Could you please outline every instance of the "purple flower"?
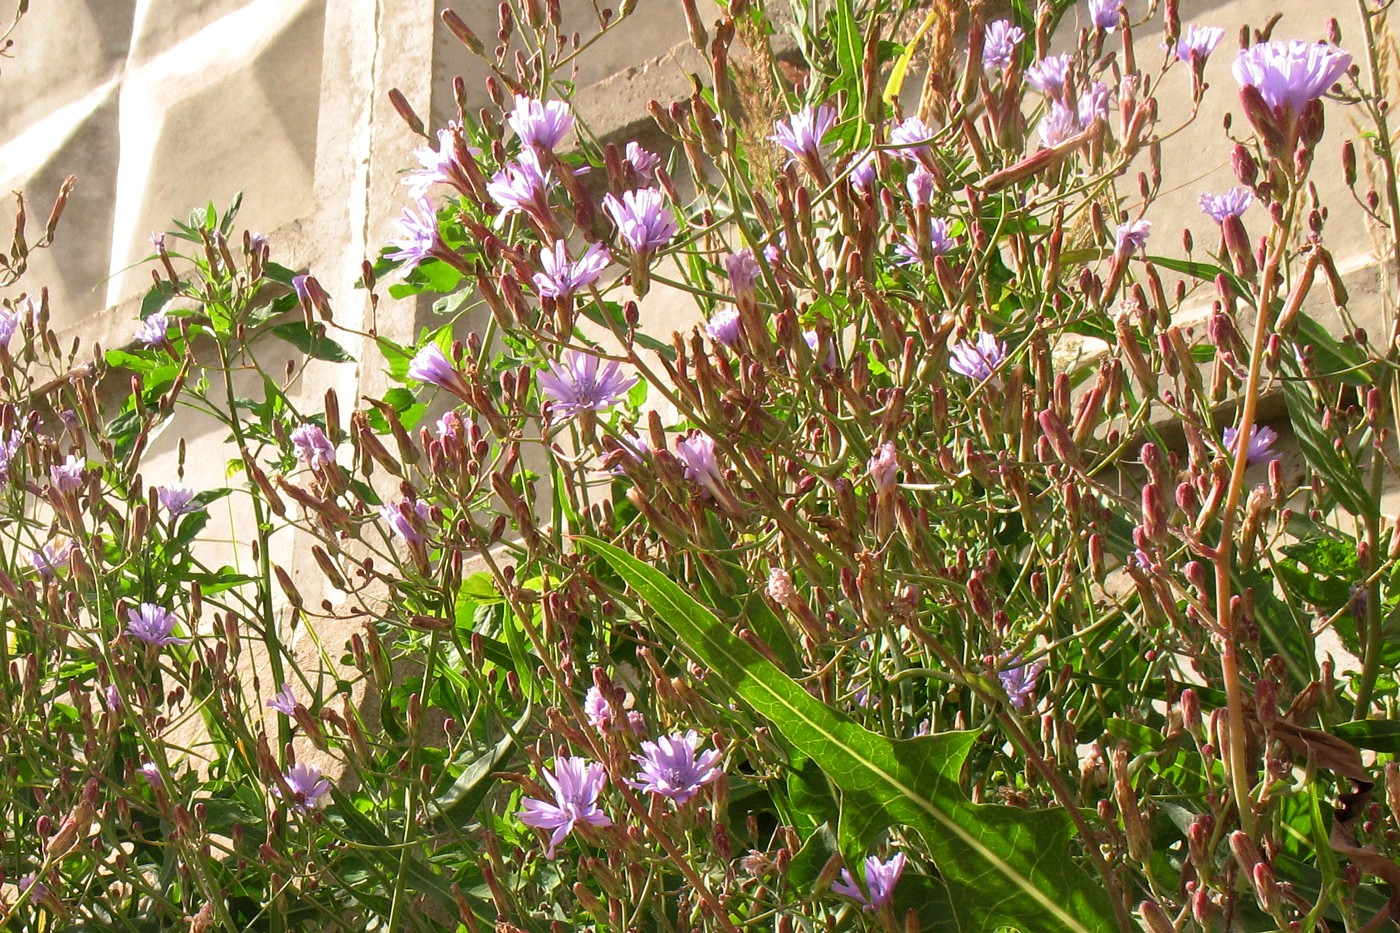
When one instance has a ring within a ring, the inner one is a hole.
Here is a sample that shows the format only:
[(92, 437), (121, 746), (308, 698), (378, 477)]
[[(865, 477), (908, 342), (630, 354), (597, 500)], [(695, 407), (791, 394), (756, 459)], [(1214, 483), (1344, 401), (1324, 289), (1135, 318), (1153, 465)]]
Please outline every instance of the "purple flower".
[(889, 137), (889, 144), (892, 150), (892, 155), (907, 161), (916, 161), (929, 151), (929, 142), (935, 135), (935, 131), (916, 115), (905, 119), (892, 130)]
[(612, 820), (597, 807), (597, 799), (607, 776), (602, 765), (580, 757), (561, 757), (556, 760), (553, 771), (544, 771), (542, 776), (553, 791), (555, 798), (552, 802), (535, 798), (522, 798), (523, 809), (518, 818), (527, 826), (552, 830), (546, 856), (553, 860), (557, 846), (569, 835), (578, 821), (601, 827), (612, 826)]
[(1117, 227), (1115, 232), (1116, 248), (1119, 252), (1129, 253), (1144, 249), (1151, 231), (1152, 226), (1151, 222), (1141, 219), (1124, 222)]
[(834, 109), (826, 104), (815, 108), (807, 106), (787, 120), (774, 122), (774, 135), (768, 137), (790, 153), (791, 157), (789, 161), (804, 160), (815, 163), (821, 159), (820, 149), (823, 139), (835, 124), (836, 114)]
[(752, 293), (761, 274), (762, 270), (752, 250), (744, 248), (726, 257), (724, 264), (731, 289), (736, 297), (745, 296)]
[(388, 525), (392, 532), (411, 546), (418, 546), (425, 542), (425, 534), (422, 529), (426, 526), (429, 515), (428, 505), (424, 502), (404, 499), (396, 503), (386, 503), (380, 507), (380, 517)]
[(306, 422), (293, 431), (290, 436), (298, 459), (307, 464), (314, 470), (334, 463), (336, 459), (335, 449), (321, 428), (317, 424)]
[(64, 494), (76, 492), (81, 486), (86, 463), (85, 458), (77, 457), (70, 453), (63, 464), (50, 466), (51, 485), (57, 493)]
[(450, 438), (455, 439), (461, 439), (463, 425), (461, 417), (455, 412), (449, 411), (439, 418), (435, 424), (438, 440), (445, 441)]
[(10, 309), (0, 309), (0, 347), (8, 347), (13, 335), (19, 327), (19, 316)]
[(1077, 135), (1082, 129), (1077, 112), (1056, 100), (1050, 105), (1037, 128), (1044, 148), (1053, 148)]
[(614, 406), (638, 381), (637, 376), (623, 376), (618, 361), (609, 361), (600, 369), (600, 357), (584, 352), (572, 350), (566, 352), (560, 363), (550, 362), (548, 371), (536, 372), (537, 385), (552, 399), (552, 411), (566, 418), (575, 416), (586, 411), (599, 412)]
[(173, 636), (172, 632), (177, 620), (172, 612), (160, 606), (150, 603), (143, 603), (138, 607), (128, 609), (128, 623), (126, 629), (128, 635), (151, 645), (161, 647), (173, 644), (186, 644), (192, 639)]
[(1035, 688), (1038, 680), (1046, 665), (1042, 659), (1028, 665), (1017, 656), (1007, 656), (1003, 658), (1002, 667), (997, 676), (1011, 703), (1017, 710), (1024, 711)]
[(651, 177), (660, 166), (661, 161), (659, 156), (634, 141), (629, 141), (626, 145), (624, 155), (625, 160), (630, 162), (634, 170), (639, 177)]
[(885, 442), (878, 447), (868, 462), (868, 475), (878, 492), (884, 492), (894, 488), (898, 469), (898, 461), (896, 447), (892, 442)]
[(1014, 25), (1008, 20), (1002, 19), (988, 24), (985, 32), (983, 52), (983, 63), (985, 67), (1003, 71), (1011, 65), (1017, 46), (1025, 39), (1025, 32), (1021, 27)]
[(451, 391), (462, 384), (462, 376), (437, 343), (429, 342), (422, 347), (411, 360), (407, 370), (407, 375), (414, 380), (447, 389)]
[(719, 765), (721, 757), (719, 751), (712, 749), (696, 754), (700, 737), (694, 729), (679, 733), (642, 743), (642, 754), (632, 757), (642, 767), (636, 780), (629, 782), (634, 788), (672, 799), (678, 807), (696, 795), (702, 786), (715, 780), (723, 773)]
[[(951, 224), (944, 218), (931, 218), (928, 227), (930, 253), (934, 256), (942, 255), (953, 249), (955, 242), (949, 233)], [(901, 258), (896, 261), (902, 264), (908, 264), (920, 261), (921, 254), (919, 244), (909, 235), (905, 235), (895, 247), (895, 251)]]
[(1222, 194), (1203, 193), (1199, 199), (1199, 204), (1203, 212), (1219, 223), (1224, 223), (1227, 218), (1240, 216), (1253, 204), (1254, 196), (1248, 188), (1236, 186)]
[(1027, 69), (1025, 75), (1026, 83), (1047, 96), (1058, 96), (1064, 90), (1074, 58), (1068, 53), (1052, 56), (1040, 60)]
[[(304, 813), (318, 809), (328, 802), (325, 798), (331, 790), (330, 782), (322, 776), (322, 772), (316, 765), (294, 764), (283, 771), (283, 779), (292, 795), (290, 802), (293, 807)], [(274, 783), (272, 790), (277, 797), (282, 798), (282, 788)]]
[(716, 459), (714, 439), (707, 435), (697, 432), (686, 438), (678, 439), (676, 443), (676, 455), (682, 462), (686, 479), (699, 485), (708, 493), (719, 499), (722, 488), (722, 476)]
[(266, 702), (267, 707), (287, 716), (294, 715), (298, 703), (289, 684), (284, 683), (276, 695)]
[(1088, 0), (1088, 7), (1091, 20), (1096, 28), (1111, 31), (1115, 30), (1119, 22), (1120, 13), (1123, 9), (1123, 0)]
[(19, 878), (17, 884), (18, 889), (21, 894), (30, 893), (30, 902), (42, 901), (47, 898), (49, 893), (48, 887), (38, 880), (37, 876), (31, 873)]
[(865, 860), (865, 879), (869, 894), (868, 899), (857, 885), (848, 869), (842, 869), (841, 880), (832, 884), (833, 891), (858, 901), (869, 911), (879, 910), (892, 902), (895, 887), (901, 876), (906, 864), (906, 856), (902, 851), (885, 863), (873, 854)]
[(194, 501), (196, 492), (182, 485), (167, 486), (157, 487), (157, 496), (160, 506), (166, 510), (171, 518), (200, 511), (204, 508)]
[(68, 565), (73, 546), (72, 541), (63, 540), (46, 543), (40, 550), (31, 550), (29, 556), (31, 564), (43, 579), (50, 579), (54, 577), (58, 570)]
[(868, 191), (876, 179), (878, 164), (874, 152), (867, 152), (856, 159), (847, 176), (852, 186), (859, 191)]
[(614, 716), (611, 705), (596, 685), (590, 687), (586, 694), (584, 702), (584, 710), (590, 724), (600, 730), (610, 729), (614, 722)]
[(1111, 92), (1107, 85), (1097, 80), (1092, 82), (1089, 88), (1080, 95), (1077, 110), (1078, 121), (1081, 128), (1087, 127), (1097, 119), (1103, 119), (1107, 117), (1108, 103)]
[(158, 790), (163, 787), (164, 779), (159, 767), (155, 762), (145, 762), (136, 770), (146, 781), (152, 790)]
[(1198, 26), (1193, 24), (1186, 27), (1175, 47), (1175, 54), (1178, 59), (1188, 63), (1197, 60), (1204, 62), (1224, 38), (1224, 28), (1209, 26)]
[[(805, 330), (802, 335), (812, 354), (816, 357), (821, 345), (821, 338), (817, 330)], [(821, 363), (822, 368), (828, 372), (834, 370), (836, 363), (836, 356), (834, 344), (828, 343), (827, 352)]]
[(18, 431), (10, 433), (6, 439), (0, 442), (0, 489), (9, 482), (10, 475), (10, 469), (14, 457), (21, 445), (22, 439)]
[(953, 371), (979, 383), (991, 379), (1006, 358), (1006, 347), (990, 333), (980, 332), (975, 342), (963, 341), (953, 346), (951, 350), (949, 366)]
[(548, 195), (554, 183), (551, 172), (541, 168), (537, 160), (527, 154), (517, 162), (510, 163), (500, 168), (486, 185), (487, 193), (503, 211), (503, 217), (515, 212), (540, 213), (548, 210)]
[(107, 710), (114, 713), (119, 713), (123, 705), (119, 689), (115, 683), (111, 683), (99, 695)]
[[(455, 121), (437, 132), (438, 147), (425, 146), (417, 148), (412, 153), (422, 167), (406, 173), (400, 182), (408, 187), (410, 195), (416, 200), (425, 198), (434, 184), (453, 184), (464, 188), (467, 183), (464, 168), (458, 160), (456, 150), (456, 134), (459, 130), (459, 126)], [(474, 156), (479, 154), (479, 150), (468, 146), (468, 151)]]
[[(1270, 461), (1279, 459), (1281, 454), (1271, 446), (1278, 440), (1278, 434), (1267, 426), (1254, 425), (1246, 449), (1246, 462), (1250, 464)], [(1222, 441), (1227, 453), (1233, 454), (1238, 436), (1238, 429), (1232, 426), (1224, 429)]]
[(618, 228), (621, 239), (635, 252), (644, 252), (661, 247), (670, 241), (677, 231), (677, 223), (672, 213), (665, 205), (663, 193), (658, 188), (645, 188), (624, 192), (620, 200), (611, 193), (604, 196), (603, 206)]
[(1266, 104), (1275, 111), (1282, 110), (1292, 116), (1297, 116), (1308, 103), (1321, 97), (1346, 74), (1352, 63), (1350, 54), (1325, 42), (1309, 43), (1299, 39), (1288, 42), (1276, 41), (1259, 43), (1239, 52), (1233, 65), (1232, 72), (1242, 87), (1255, 87)]
[(515, 95), (515, 110), (508, 119), (509, 124), (526, 147), (537, 145), (552, 150), (573, 128), (575, 120), (568, 104), (562, 101), (538, 101), (522, 95)]
[(555, 241), (553, 249), (541, 250), (540, 261), (543, 271), (534, 274), (533, 279), (537, 291), (541, 296), (563, 299), (592, 284), (599, 278), (611, 261), (608, 251), (599, 244), (590, 244), (582, 256), (576, 261), (569, 260), (563, 239)]
[(430, 258), (441, 243), (438, 231), (438, 220), (435, 208), (427, 196), (416, 198), (415, 204), (404, 208), (400, 218), (393, 225), (398, 236), (390, 240), (390, 245), (396, 247), (395, 251), (384, 254), (386, 259), (405, 262), (405, 271)]
[(738, 311), (733, 309), (724, 309), (714, 313), (706, 323), (705, 328), (707, 335), (715, 342), (731, 348), (737, 346), (740, 336), (740, 316)]
[(134, 336), (137, 342), (148, 347), (161, 345), (166, 342), (169, 323), (168, 315), (162, 311), (157, 311), (140, 322)]
[(936, 180), (932, 174), (920, 166), (910, 173), (906, 180), (906, 191), (911, 201), (916, 207), (927, 206), (931, 203), (936, 192)]

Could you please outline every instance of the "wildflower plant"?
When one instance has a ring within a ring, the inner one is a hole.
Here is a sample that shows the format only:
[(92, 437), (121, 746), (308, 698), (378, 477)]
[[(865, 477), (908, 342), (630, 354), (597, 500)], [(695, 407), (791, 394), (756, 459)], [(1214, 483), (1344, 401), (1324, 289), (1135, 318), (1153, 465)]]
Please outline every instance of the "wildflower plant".
[[(44, 291), (19, 292), (27, 254), (52, 240), (17, 232), (0, 276), (0, 502), (0, 653), (0, 925), (18, 929), (759, 930), (1002, 931), (1375, 930), (1400, 920), (1400, 747), (1395, 741), (1400, 555), (1394, 512), (1400, 193), (1388, 103), (1383, 5), (1364, 3), (1344, 32), (1286, 39), (1289, 17), (1246, 39), (1233, 63), (1220, 45), (1237, 23), (1183, 23), (1177, 3), (1016, 3), (995, 23), (939, 2), (916, 34), (903, 7), (832, 0), (783, 20), (762, 4), (729, 4), (711, 25), (684, 7), (707, 68), (688, 99), (652, 102), (647, 140), (600, 135), (573, 106), (572, 66), (596, 36), (629, 27), (620, 13), (575, 40), (554, 4), (501, 4), (496, 24), (443, 23), (487, 67), (490, 107), (427, 129), (395, 98), (423, 142), (406, 168), (398, 224), (351, 297), (273, 260), (277, 247), (209, 205), (152, 242), (155, 283), (124, 347), (66, 349), (50, 330)], [(1387, 289), (1379, 311), (1353, 298), (1332, 248), (1341, 223), (1372, 225)], [(404, 344), (340, 320), (337, 302), (365, 301), (373, 322), (387, 294), (438, 298), (430, 325)], [(298, 387), (341, 364), (382, 371), (392, 386), (358, 402)], [(1203, 150), (1235, 176), (1188, 191), (1194, 233), (1173, 236), (1164, 193), (1195, 184)], [(228, 441), (158, 454), (195, 412)], [(1327, 204), (1313, 177), (1334, 149), (1354, 198)], [(1191, 122), (1207, 94), (1240, 101), (1227, 132)], [(1164, 156), (1185, 126), (1196, 150), (1185, 168)], [(912, 94), (923, 38), (940, 50)]]

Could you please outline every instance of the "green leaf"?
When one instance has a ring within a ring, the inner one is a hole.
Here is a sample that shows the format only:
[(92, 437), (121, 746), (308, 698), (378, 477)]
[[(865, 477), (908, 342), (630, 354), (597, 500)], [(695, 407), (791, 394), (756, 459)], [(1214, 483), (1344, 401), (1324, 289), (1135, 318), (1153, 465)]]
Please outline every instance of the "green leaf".
[(977, 733), (947, 733), (911, 740), (896, 740), (868, 731), (822, 703), (739, 638), (672, 580), (619, 548), (592, 538), (579, 538), (579, 546), (602, 557), (691, 652), (800, 751), (811, 758), (842, 792), (841, 848), (849, 865), (867, 850), (874, 838), (895, 824), (908, 825), (924, 835), (959, 914), (959, 929), (990, 932), (1006, 925), (1037, 933), (1107, 931), (1115, 928), (1112, 908), (1101, 884), (1073, 862), (1071, 842), (1074, 827), (1067, 812), (972, 804), (960, 788), (960, 774)]
[(1388, 720), (1359, 720), (1338, 725), (1332, 730), (1335, 735), (1358, 747), (1382, 753), (1400, 754), (1400, 721)]
[(312, 332), (303, 321), (295, 321), (270, 328), (272, 333), (294, 346), (312, 358), (334, 362), (351, 362), (354, 358), (335, 341), (318, 332)]
[(1308, 465), (1326, 481), (1328, 488), (1344, 508), (1354, 516), (1368, 516), (1378, 505), (1368, 493), (1360, 473), (1333, 445), (1333, 432), (1324, 429), (1308, 383), (1300, 377), (1298, 364), (1286, 353), (1281, 355), (1281, 365), (1287, 376), (1283, 382), (1284, 394), (1297, 441)]
[(533, 712), (532, 704), (527, 702), (525, 710), (517, 722), (496, 745), (467, 764), (449, 789), (426, 803), (431, 816), (444, 827), (462, 827), (471, 820), (479, 806), (495, 783), (495, 777), (516, 747), (519, 735), (525, 731)]

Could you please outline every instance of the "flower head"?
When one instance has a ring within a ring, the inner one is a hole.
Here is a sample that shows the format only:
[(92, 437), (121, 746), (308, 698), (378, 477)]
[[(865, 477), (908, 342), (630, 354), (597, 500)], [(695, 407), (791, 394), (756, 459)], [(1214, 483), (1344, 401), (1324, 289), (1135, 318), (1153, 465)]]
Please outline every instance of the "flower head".
[(63, 464), (57, 464), (50, 467), (51, 484), (54, 490), (60, 494), (76, 492), (82, 485), (86, 462), (84, 458), (69, 454)]
[(1047, 57), (1038, 61), (1025, 71), (1026, 83), (1047, 96), (1058, 96), (1064, 91), (1073, 62), (1073, 57), (1068, 53)]
[(824, 138), (836, 122), (836, 111), (827, 104), (817, 107), (807, 106), (786, 121), (777, 121), (774, 125), (774, 134), (768, 137), (790, 153), (790, 161), (799, 160), (818, 162), (821, 157), (821, 146)]
[(610, 728), (614, 723), (614, 714), (610, 702), (603, 695), (600, 689), (595, 685), (590, 687), (586, 694), (584, 702), (584, 710), (590, 724), (601, 730)]
[(290, 716), (294, 715), (298, 702), (289, 684), (283, 683), (278, 693), (266, 702), (266, 706), (284, 715)]
[(1224, 28), (1191, 24), (1187, 26), (1178, 40), (1174, 50), (1176, 56), (1179, 60), (1189, 63), (1196, 61), (1204, 62), (1216, 48), (1224, 36)]
[(932, 174), (920, 166), (910, 173), (906, 180), (906, 191), (911, 201), (916, 207), (927, 206), (932, 202), (937, 189), (936, 180)]
[(396, 247), (395, 251), (384, 254), (386, 259), (404, 262), (406, 271), (429, 259), (441, 244), (436, 210), (426, 195), (416, 199), (414, 204), (404, 208), (400, 218), (395, 222), (394, 227), (397, 236), (390, 240), (390, 245)]
[[(456, 135), (460, 130), (459, 125), (454, 122), (437, 132), (437, 147), (426, 146), (415, 148), (413, 155), (421, 167), (408, 172), (401, 178), (401, 183), (407, 186), (410, 194), (415, 200), (425, 198), (434, 184), (453, 184), (463, 188), (467, 184), (465, 171), (457, 156)], [(474, 156), (479, 154), (479, 150), (468, 146), (468, 152)]]
[(731, 348), (737, 346), (740, 336), (740, 316), (738, 311), (733, 309), (724, 309), (714, 313), (706, 323), (705, 330), (708, 336), (715, 342)]
[(562, 101), (538, 101), (522, 95), (515, 95), (515, 110), (508, 119), (509, 124), (526, 147), (537, 145), (551, 151), (573, 128), (575, 119), (568, 104)]
[[(283, 771), (283, 779), (291, 793), (290, 804), (303, 813), (319, 809), (327, 803), (326, 797), (331, 789), (330, 782), (322, 776), (322, 772), (317, 766), (304, 764), (295, 764)], [(278, 798), (282, 797), (281, 787), (275, 784), (271, 790)]]
[(177, 620), (171, 611), (152, 603), (142, 603), (139, 607), (129, 608), (126, 632), (130, 636), (152, 645), (161, 647), (173, 644), (186, 644), (192, 639), (173, 636), (172, 632)]
[(167, 340), (167, 332), (169, 325), (169, 317), (164, 311), (158, 311), (144, 318), (138, 326), (134, 336), (137, 342), (147, 347), (163, 345)]
[(606, 779), (606, 772), (601, 764), (579, 757), (561, 757), (556, 760), (553, 771), (545, 771), (542, 776), (554, 793), (554, 800), (550, 801), (527, 797), (522, 800), (524, 808), (519, 814), (520, 821), (528, 826), (552, 830), (546, 858), (553, 859), (557, 847), (568, 835), (578, 822), (604, 827), (612, 825), (612, 820), (597, 807), (597, 799)]
[(878, 447), (868, 462), (868, 475), (878, 492), (884, 492), (894, 488), (898, 470), (898, 461), (896, 448), (893, 443), (887, 441)]
[[(805, 330), (802, 334), (803, 338), (814, 358), (818, 355), (822, 341), (819, 332), (815, 330)], [(834, 344), (827, 342), (827, 351), (820, 364), (824, 371), (833, 371), (836, 365), (836, 353)]]
[(974, 342), (964, 340), (951, 348), (949, 367), (955, 372), (977, 382), (990, 380), (1006, 358), (1006, 349), (1004, 344), (1000, 342), (990, 333), (981, 332)]
[(7, 308), (0, 308), (0, 347), (7, 347), (20, 324), (19, 315)]
[(661, 247), (668, 243), (678, 230), (677, 223), (671, 211), (666, 205), (662, 191), (656, 188), (644, 188), (625, 192), (620, 199), (610, 193), (604, 196), (603, 206), (618, 228), (620, 238), (635, 252), (645, 252)]
[(18, 878), (17, 887), (21, 894), (29, 892), (31, 902), (43, 901), (48, 897), (49, 889), (43, 882), (39, 881), (36, 875), (31, 873)]
[(611, 261), (608, 251), (598, 243), (590, 244), (582, 256), (576, 261), (569, 260), (563, 239), (555, 241), (553, 249), (541, 250), (540, 261), (543, 271), (534, 274), (533, 279), (537, 292), (542, 296), (563, 299), (592, 284), (601, 276)]
[(0, 440), (0, 489), (8, 483), (10, 470), (14, 457), (21, 445), (22, 439), (20, 433), (16, 431)]
[[(1251, 464), (1279, 459), (1281, 455), (1273, 446), (1278, 440), (1278, 434), (1270, 428), (1256, 424), (1252, 428), (1246, 448), (1246, 463)], [(1227, 453), (1233, 454), (1238, 436), (1238, 430), (1234, 427), (1226, 427), (1223, 432), (1222, 440)]]
[(163, 776), (158, 765), (153, 762), (146, 762), (138, 767), (137, 771), (153, 790), (158, 790), (163, 787), (164, 781)]
[(1091, 20), (1096, 28), (1111, 31), (1115, 30), (1119, 22), (1120, 13), (1123, 9), (1123, 0), (1088, 0), (1088, 7)]
[(411, 546), (423, 545), (426, 539), (423, 529), (427, 524), (429, 513), (428, 505), (420, 500), (412, 501), (405, 499), (395, 503), (385, 503), (380, 508), (380, 516), (394, 534), (402, 539)]
[(715, 495), (722, 486), (722, 476), (715, 456), (715, 443), (713, 438), (701, 433), (695, 433), (688, 437), (676, 440), (676, 455), (683, 462), (685, 479), (700, 485), (708, 494)]
[(929, 151), (929, 141), (936, 135), (934, 130), (916, 115), (905, 119), (892, 130), (889, 137), (889, 143), (892, 149), (891, 154), (907, 161), (916, 161)]
[(1134, 252), (1145, 248), (1152, 226), (1151, 222), (1141, 219), (1122, 223), (1116, 229), (1115, 237), (1116, 241), (1116, 249), (1121, 252)]
[(553, 411), (565, 417), (571, 417), (586, 411), (600, 412), (615, 405), (639, 381), (635, 375), (622, 375), (618, 361), (609, 361), (600, 369), (600, 359), (596, 355), (574, 350), (565, 353), (560, 363), (550, 362), (548, 371), (537, 372), (536, 380), (541, 390), (551, 398)]
[(429, 342), (418, 351), (409, 363), (407, 375), (414, 380), (455, 391), (463, 384), (462, 376), (437, 343)]
[(157, 487), (157, 498), (160, 505), (171, 518), (200, 511), (204, 508), (194, 501), (196, 495), (195, 491), (177, 483), (176, 485)]
[(1232, 68), (1234, 76), (1242, 86), (1255, 88), (1269, 108), (1296, 117), (1308, 103), (1321, 97), (1346, 74), (1353, 62), (1350, 54), (1328, 43), (1293, 40), (1288, 42), (1276, 41), (1259, 43), (1239, 52)]
[(1219, 223), (1224, 223), (1227, 218), (1240, 216), (1253, 204), (1254, 196), (1248, 188), (1236, 186), (1221, 194), (1202, 193), (1198, 202), (1203, 212)]
[(1103, 82), (1095, 80), (1079, 97), (1077, 112), (1078, 121), (1081, 128), (1087, 127), (1096, 120), (1106, 118), (1111, 91)]
[(487, 193), (503, 211), (503, 217), (515, 212), (538, 213), (548, 210), (548, 195), (554, 184), (552, 173), (542, 168), (536, 159), (526, 154), (520, 160), (501, 167), (486, 185)]
[(695, 730), (689, 730), (642, 743), (642, 754), (632, 757), (642, 768), (636, 780), (629, 782), (634, 788), (670, 798), (679, 806), (694, 797), (702, 786), (715, 780), (723, 773), (719, 766), (721, 753), (713, 748), (699, 753), (696, 748), (701, 738)]
[(865, 864), (865, 879), (869, 894), (868, 898), (857, 885), (848, 869), (842, 869), (841, 880), (832, 884), (832, 891), (852, 898), (862, 904), (866, 910), (878, 910), (892, 903), (895, 888), (906, 865), (906, 855), (899, 853), (888, 861), (882, 861), (875, 855), (867, 857)]
[(1022, 28), (1013, 24), (1008, 20), (1003, 19), (991, 22), (986, 27), (983, 50), (983, 63), (985, 67), (1004, 71), (1012, 62), (1016, 48), (1025, 38), (1025, 33)]
[(637, 175), (644, 178), (652, 176), (660, 166), (661, 162), (659, 155), (630, 140), (626, 145), (624, 152), (624, 157), (632, 166)]
[(868, 191), (876, 179), (878, 167), (878, 163), (873, 152), (868, 152), (857, 157), (847, 176), (851, 185), (858, 191)]
[(73, 543), (65, 539), (46, 543), (40, 550), (31, 550), (29, 556), (31, 564), (43, 579), (50, 579), (55, 576), (58, 570), (68, 565), (73, 547)]
[(314, 423), (306, 422), (291, 432), (290, 437), (299, 460), (309, 465), (314, 470), (334, 463), (336, 459), (335, 449), (321, 428)]
[(1082, 129), (1077, 112), (1057, 100), (1048, 107), (1037, 128), (1044, 148), (1052, 148), (1057, 146), (1078, 134)]
[(762, 270), (752, 250), (745, 247), (733, 253), (723, 260), (731, 289), (736, 297), (747, 296), (753, 292)]
[(1008, 656), (1003, 658), (1002, 666), (997, 676), (1011, 703), (1018, 710), (1025, 710), (1039, 678), (1046, 665), (1042, 659), (1028, 665), (1018, 656)]

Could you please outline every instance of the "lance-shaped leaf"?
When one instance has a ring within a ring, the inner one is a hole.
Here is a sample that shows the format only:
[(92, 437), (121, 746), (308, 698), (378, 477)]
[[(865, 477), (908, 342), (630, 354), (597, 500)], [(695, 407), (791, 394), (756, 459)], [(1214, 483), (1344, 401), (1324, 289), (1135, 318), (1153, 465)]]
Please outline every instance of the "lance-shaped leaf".
[(957, 911), (957, 927), (966, 933), (989, 933), (1006, 926), (1041, 933), (1097, 933), (1115, 929), (1114, 912), (1103, 887), (1072, 859), (1073, 824), (1067, 812), (972, 804), (961, 790), (958, 777), (975, 737), (968, 733), (947, 733), (914, 740), (894, 740), (866, 730), (818, 700), (737, 636), (717, 617), (666, 576), (617, 547), (584, 537), (577, 544), (603, 558), (695, 657), (776, 728), (790, 744), (812, 759), (842, 792), (841, 848), (851, 862), (852, 847), (861, 852), (878, 834), (899, 823), (922, 833)]

